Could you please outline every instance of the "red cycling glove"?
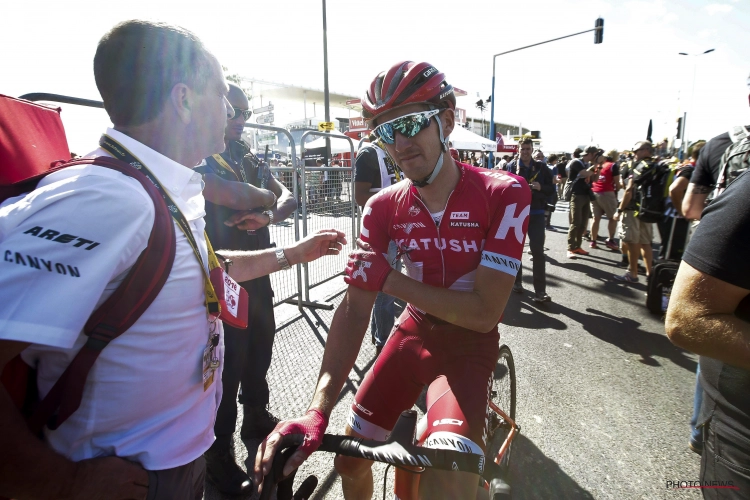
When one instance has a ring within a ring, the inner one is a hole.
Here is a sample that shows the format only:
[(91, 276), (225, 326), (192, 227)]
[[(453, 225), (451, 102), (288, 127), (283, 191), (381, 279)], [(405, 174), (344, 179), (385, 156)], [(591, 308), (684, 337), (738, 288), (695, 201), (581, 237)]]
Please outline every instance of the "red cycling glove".
[(370, 251), (365, 251), (360, 249), (349, 254), (349, 259), (345, 271), (344, 281), (348, 284), (367, 291), (382, 291), (385, 282), (389, 273), (393, 270), (384, 256), (376, 252)]
[(323, 436), (328, 424), (328, 420), (320, 410), (316, 409), (311, 409), (302, 417), (295, 419), (279, 422), (274, 429), (271, 434), (278, 432), (281, 436), (294, 435), (300, 435), (304, 436), (304, 441), (299, 447), (297, 451), (304, 453), (306, 458), (318, 449), (322, 442)]

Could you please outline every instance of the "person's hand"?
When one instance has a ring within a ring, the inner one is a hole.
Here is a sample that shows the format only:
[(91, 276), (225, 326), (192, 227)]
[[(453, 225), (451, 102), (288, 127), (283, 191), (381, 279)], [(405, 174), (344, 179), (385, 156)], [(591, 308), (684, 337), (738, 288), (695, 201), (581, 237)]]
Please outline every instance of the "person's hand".
[(345, 271), (345, 276), (344, 281), (348, 284), (367, 291), (381, 291), (389, 274), (393, 269), (389, 264), (385, 256), (379, 253), (372, 251), (370, 246), (366, 243), (358, 239), (357, 242), (359, 249), (351, 253)]
[(282, 475), (286, 477), (304, 462), (321, 444), (325, 430), (328, 424), (328, 419), (320, 410), (311, 409), (302, 417), (295, 419), (279, 422), (269, 436), (262, 441), (258, 448), (255, 460), (253, 482), (261, 488), (263, 477), (270, 473), (274, 457), (280, 450), (280, 442), (283, 437), (290, 435), (296, 435), (302, 437), (303, 441), (297, 450), (293, 453), (284, 466)]
[(285, 249), (285, 254), (290, 264), (291, 265), (313, 261), (325, 255), (338, 255), (347, 241), (343, 232), (332, 229), (324, 229), (306, 237), (293, 245)]
[(621, 212), (615, 212), (614, 217), (613, 215), (613, 220), (616, 221), (620, 221), (621, 217)]
[(531, 183), (531, 188), (534, 190), (540, 190), (541, 188), (541, 186), (539, 182), (535, 181)]
[(140, 500), (145, 499), (148, 493), (148, 487), (149, 481), (148, 472), (139, 465), (118, 457), (100, 457), (77, 462), (75, 473), (69, 493), (64, 498), (85, 500), (94, 498), (106, 500)]
[(239, 230), (256, 230), (267, 226), (270, 224), (270, 220), (269, 216), (261, 212), (255, 211), (240, 211), (235, 213), (223, 223), (228, 226), (233, 227)]

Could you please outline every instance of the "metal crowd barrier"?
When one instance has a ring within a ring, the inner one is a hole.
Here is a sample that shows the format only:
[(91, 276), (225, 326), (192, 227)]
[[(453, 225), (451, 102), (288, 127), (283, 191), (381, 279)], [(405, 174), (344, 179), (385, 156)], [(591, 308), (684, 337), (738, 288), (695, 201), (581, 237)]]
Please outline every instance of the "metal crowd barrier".
[[(303, 163), (300, 169), (301, 182), (305, 190), (301, 197), (302, 237), (321, 229), (334, 228), (345, 233), (351, 245), (354, 245), (358, 234), (358, 210), (354, 194), (353, 167), (307, 167)], [(326, 257), (302, 266), (305, 270), (303, 287), (305, 300), (309, 302), (309, 292), (311, 288), (326, 282), (338, 276), (345, 269), (348, 252), (343, 251), (337, 257)], [(300, 154), (304, 160), (305, 140), (308, 136), (319, 136), (348, 141), (352, 158), (354, 158), (354, 143), (348, 136), (315, 131), (305, 131), (300, 140)]]
[[(284, 272), (279, 272), (271, 274), (271, 281), (274, 292), (274, 306), (283, 303), (296, 303), (301, 309), (303, 297), (301, 286), (302, 282), (302, 265), (296, 264), (294, 273)], [(298, 161), (295, 152), (295, 142), (290, 132), (283, 128), (266, 125), (246, 123), (245, 128), (264, 130), (284, 134), (287, 138), (291, 147), (290, 156), (292, 167), (275, 167), (271, 168), (272, 173), (279, 174), (276, 178), (291, 191), (295, 199), (299, 200), (298, 165)], [(299, 205), (290, 218), (270, 226), (271, 243), (279, 247), (289, 246), (301, 238), (299, 226), (300, 213)]]
[[(354, 197), (353, 166), (343, 167), (304, 167), (297, 157), (295, 142), (290, 132), (283, 128), (266, 125), (246, 123), (245, 127), (285, 134), (291, 147), (291, 167), (275, 167), (271, 169), (278, 179), (288, 187), (298, 201), (298, 208), (289, 219), (273, 225), (270, 229), (272, 243), (279, 247), (288, 246), (313, 231), (320, 229), (334, 228), (344, 232), (353, 246), (358, 235), (359, 221), (359, 211)], [(330, 308), (324, 305), (309, 302), (309, 289), (328, 281), (341, 274), (346, 264), (347, 251), (338, 256), (321, 259), (309, 265), (296, 265), (294, 273), (273, 273), (271, 279), (275, 295), (274, 304), (293, 303), (299, 307)], [(19, 97), (31, 101), (48, 101), (103, 109), (103, 102), (49, 93), (28, 93)], [(321, 136), (333, 139), (346, 139), (350, 143), (351, 158), (355, 157), (353, 139), (343, 135), (308, 131), (302, 135), (301, 153), (304, 158), (304, 141), (307, 136)], [(306, 173), (309, 179), (306, 183)]]

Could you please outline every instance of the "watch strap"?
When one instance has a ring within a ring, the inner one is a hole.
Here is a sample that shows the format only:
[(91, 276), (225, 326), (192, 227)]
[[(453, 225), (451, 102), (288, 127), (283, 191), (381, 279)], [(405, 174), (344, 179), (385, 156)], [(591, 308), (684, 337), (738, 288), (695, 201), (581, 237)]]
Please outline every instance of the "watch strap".
[(274, 251), (281, 270), (287, 270), (292, 267), (287, 259), (283, 248), (278, 248)]

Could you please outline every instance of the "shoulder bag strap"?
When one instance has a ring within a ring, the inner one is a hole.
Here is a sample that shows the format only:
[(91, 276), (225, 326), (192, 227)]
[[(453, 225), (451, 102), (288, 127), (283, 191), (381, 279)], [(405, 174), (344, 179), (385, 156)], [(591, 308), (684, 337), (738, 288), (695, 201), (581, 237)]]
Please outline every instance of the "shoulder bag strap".
[(98, 356), (109, 343), (130, 328), (148, 308), (161, 290), (170, 273), (175, 256), (176, 242), (173, 222), (164, 199), (145, 175), (125, 162), (109, 157), (77, 159), (55, 168), (54, 171), (76, 165), (92, 164), (112, 169), (137, 180), (149, 195), (155, 205), (155, 218), (146, 249), (140, 255), (117, 290), (91, 315), (84, 328), (84, 332), (88, 337), (87, 342), (30, 417), (29, 426), (36, 435), (45, 424), (54, 430), (76, 411), (80, 405), (87, 376)]

